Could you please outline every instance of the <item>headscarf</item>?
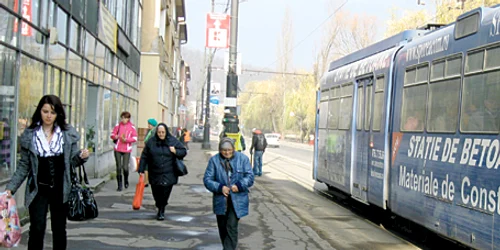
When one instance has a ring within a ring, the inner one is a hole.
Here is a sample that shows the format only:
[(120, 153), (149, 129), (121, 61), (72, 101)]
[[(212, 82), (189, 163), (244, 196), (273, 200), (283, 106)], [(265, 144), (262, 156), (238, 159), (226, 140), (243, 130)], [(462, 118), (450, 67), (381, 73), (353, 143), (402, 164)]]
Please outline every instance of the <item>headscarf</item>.
[[(164, 123), (159, 123), (156, 128), (155, 135), (155, 139), (157, 142), (158, 143), (163, 144), (167, 144), (168, 140), (171, 135), (169, 131), (168, 126)], [(166, 131), (166, 136), (164, 140), (160, 139), (157, 133), (159, 127), (164, 127)]]
[(151, 118), (146, 121), (154, 127), (155, 127), (159, 124), (158, 123), (154, 118)]
[[(225, 137), (221, 139), (219, 145), (219, 151), (221, 151), (222, 149), (233, 148), (231, 149), (235, 150), (234, 140), (230, 138), (226, 137)], [(225, 157), (221, 154), (220, 154), (223, 159)], [(234, 157), (234, 152), (233, 155)]]

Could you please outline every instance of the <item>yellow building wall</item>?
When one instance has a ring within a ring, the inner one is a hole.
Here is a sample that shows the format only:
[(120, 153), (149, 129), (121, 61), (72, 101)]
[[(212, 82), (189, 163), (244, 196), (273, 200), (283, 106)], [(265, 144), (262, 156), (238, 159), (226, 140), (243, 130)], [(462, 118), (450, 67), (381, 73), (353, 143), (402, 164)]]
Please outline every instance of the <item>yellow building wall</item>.
[(140, 86), (139, 109), (138, 116), (138, 120), (137, 124), (138, 128), (147, 128), (147, 120), (151, 118), (155, 118), (158, 122), (162, 116), (158, 116), (158, 95), (159, 73), (159, 67), (158, 67), (160, 59), (159, 55), (144, 55), (144, 53), (141, 57), (141, 63), (142, 81)]

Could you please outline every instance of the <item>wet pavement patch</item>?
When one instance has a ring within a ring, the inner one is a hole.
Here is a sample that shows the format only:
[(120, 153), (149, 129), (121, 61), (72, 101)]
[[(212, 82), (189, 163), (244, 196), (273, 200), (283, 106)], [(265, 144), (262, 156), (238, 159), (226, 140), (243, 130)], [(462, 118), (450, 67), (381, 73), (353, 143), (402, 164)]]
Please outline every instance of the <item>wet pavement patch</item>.
[(204, 185), (190, 185), (190, 189), (194, 191), (194, 192), (201, 193), (209, 193), (211, 192), (207, 190)]

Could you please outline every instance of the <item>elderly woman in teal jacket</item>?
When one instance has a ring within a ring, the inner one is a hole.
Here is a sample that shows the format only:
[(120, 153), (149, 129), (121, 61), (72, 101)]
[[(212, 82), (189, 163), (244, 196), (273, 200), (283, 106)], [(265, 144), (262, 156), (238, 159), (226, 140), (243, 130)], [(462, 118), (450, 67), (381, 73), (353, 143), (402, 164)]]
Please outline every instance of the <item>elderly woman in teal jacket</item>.
[(254, 184), (254, 177), (249, 159), (246, 155), (235, 151), (234, 141), (229, 138), (222, 138), (219, 145), (219, 153), (210, 159), (204, 177), (204, 186), (213, 193), (213, 209), (216, 214), (220, 238), (224, 249), (236, 249), (238, 238), (238, 223), (239, 219), (247, 215), (249, 211), (249, 188)]

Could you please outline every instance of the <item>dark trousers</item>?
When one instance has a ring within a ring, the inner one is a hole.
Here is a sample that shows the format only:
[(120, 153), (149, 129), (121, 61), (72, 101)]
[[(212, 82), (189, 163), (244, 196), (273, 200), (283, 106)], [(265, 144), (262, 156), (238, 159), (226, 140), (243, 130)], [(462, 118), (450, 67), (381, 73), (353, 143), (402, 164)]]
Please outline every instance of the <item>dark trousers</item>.
[(62, 186), (57, 186), (51, 189), (49, 186), (39, 185), (39, 189), (35, 198), (29, 206), (30, 224), (28, 246), (28, 250), (42, 250), (44, 246), (44, 238), (45, 234), (48, 208), (50, 208), (50, 214), (53, 243), (53, 250), (64, 250), (67, 246), (66, 221), (67, 211), (67, 204), (63, 203)]
[(151, 185), (152, 192), (155, 202), (156, 207), (160, 209), (165, 207), (168, 203), (169, 198), (172, 191), (173, 185), (163, 186), (165, 185)]
[(232, 200), (228, 198), (227, 210), (225, 215), (217, 215), (217, 221), (219, 232), (219, 234), (224, 250), (231, 250), (236, 249), (238, 241), (238, 226), (239, 218), (237, 218), (233, 205)]
[(123, 172), (125, 176), (128, 176), (129, 168), (130, 153), (126, 153), (114, 151), (116, 166), (116, 172), (117, 176), (121, 176), (122, 170), (123, 168)]

